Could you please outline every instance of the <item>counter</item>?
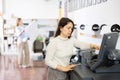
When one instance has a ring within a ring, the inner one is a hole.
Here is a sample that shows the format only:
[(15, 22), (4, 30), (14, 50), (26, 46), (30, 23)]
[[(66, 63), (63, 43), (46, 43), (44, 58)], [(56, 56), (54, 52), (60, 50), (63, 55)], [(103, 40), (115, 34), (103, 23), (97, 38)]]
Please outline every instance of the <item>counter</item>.
[(76, 66), (73, 71), (70, 72), (70, 80), (120, 80), (120, 73), (97, 73), (93, 72), (88, 68), (82, 65), (78, 66)]

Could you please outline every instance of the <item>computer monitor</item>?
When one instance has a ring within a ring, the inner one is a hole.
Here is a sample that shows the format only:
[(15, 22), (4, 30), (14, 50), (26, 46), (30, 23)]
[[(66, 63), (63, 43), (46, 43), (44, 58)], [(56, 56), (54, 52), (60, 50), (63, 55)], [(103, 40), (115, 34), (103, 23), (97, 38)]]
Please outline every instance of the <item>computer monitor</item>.
[(101, 62), (105, 63), (105, 65), (109, 62), (107, 61), (108, 57), (109, 51), (115, 49), (116, 47), (117, 42), (119, 34), (117, 33), (107, 33), (103, 35), (103, 37), (100, 49), (99, 53), (98, 60), (103, 61)]
[(95, 64), (92, 65), (91, 68), (93, 71), (97, 68), (101, 66), (110, 66), (111, 65), (111, 61), (108, 59), (108, 55), (110, 52), (109, 51), (116, 48), (117, 41), (119, 36), (119, 33), (113, 32), (111, 33), (105, 33), (103, 36), (101, 45), (100, 50), (98, 55), (97, 60), (95, 63)]

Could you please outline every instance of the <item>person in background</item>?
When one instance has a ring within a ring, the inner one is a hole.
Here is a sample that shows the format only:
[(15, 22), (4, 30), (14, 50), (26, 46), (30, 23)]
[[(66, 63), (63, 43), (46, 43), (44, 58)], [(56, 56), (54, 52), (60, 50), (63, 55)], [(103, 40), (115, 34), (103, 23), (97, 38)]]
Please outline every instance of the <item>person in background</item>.
[(73, 64), (70, 64), (70, 59), (75, 53), (73, 52), (73, 48), (76, 47), (81, 48), (79, 49), (84, 49), (93, 48), (93, 47), (98, 49), (100, 47), (96, 45), (95, 45), (82, 42), (72, 37), (71, 35), (74, 29), (74, 23), (71, 19), (64, 17), (60, 19), (58, 25), (58, 26), (54, 39), (51, 40), (46, 49), (46, 54), (45, 63), (48, 67), (48, 80), (69, 80), (68, 73), (69, 71), (73, 70), (73, 68), (77, 65)]
[(17, 25), (16, 32), (17, 39), (18, 51), (19, 51), (18, 56), (18, 61), (19, 67), (21, 67), (25, 68), (30, 67), (30, 56), (28, 44), (28, 37), (26, 33), (25, 34), (25, 29), (23, 25), (22, 19), (21, 18), (17, 18), (16, 27)]

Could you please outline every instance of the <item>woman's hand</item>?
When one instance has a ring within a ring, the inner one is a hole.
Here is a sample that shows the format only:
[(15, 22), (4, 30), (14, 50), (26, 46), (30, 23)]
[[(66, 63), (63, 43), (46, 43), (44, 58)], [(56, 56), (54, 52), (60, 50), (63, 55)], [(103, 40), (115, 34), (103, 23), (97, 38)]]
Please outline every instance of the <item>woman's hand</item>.
[(25, 33), (25, 30), (22, 30), (20, 33), (20, 37), (24, 31)]
[(69, 72), (67, 71), (73, 70), (73, 68), (77, 65), (71, 64), (65, 67), (60, 65), (59, 66), (58, 64), (57, 69), (64, 72)]
[(64, 71), (68, 71), (73, 70), (73, 68), (77, 65), (73, 64), (71, 64), (67, 66), (64, 68)]
[(90, 48), (93, 48), (97, 50), (100, 50), (100, 46), (99, 46), (95, 44), (90, 44)]

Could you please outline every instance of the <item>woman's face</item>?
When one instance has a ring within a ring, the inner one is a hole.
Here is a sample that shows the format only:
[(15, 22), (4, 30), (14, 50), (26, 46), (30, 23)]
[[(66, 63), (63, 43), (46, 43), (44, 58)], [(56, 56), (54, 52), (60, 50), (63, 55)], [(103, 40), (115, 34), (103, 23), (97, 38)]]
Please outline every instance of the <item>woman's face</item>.
[(73, 27), (73, 26), (72, 22), (68, 22), (68, 24), (61, 28), (60, 27), (61, 34), (60, 32), (60, 36), (67, 38), (70, 36), (71, 36), (72, 31)]
[(22, 24), (23, 24), (21, 19), (18, 23), (20, 27)]

